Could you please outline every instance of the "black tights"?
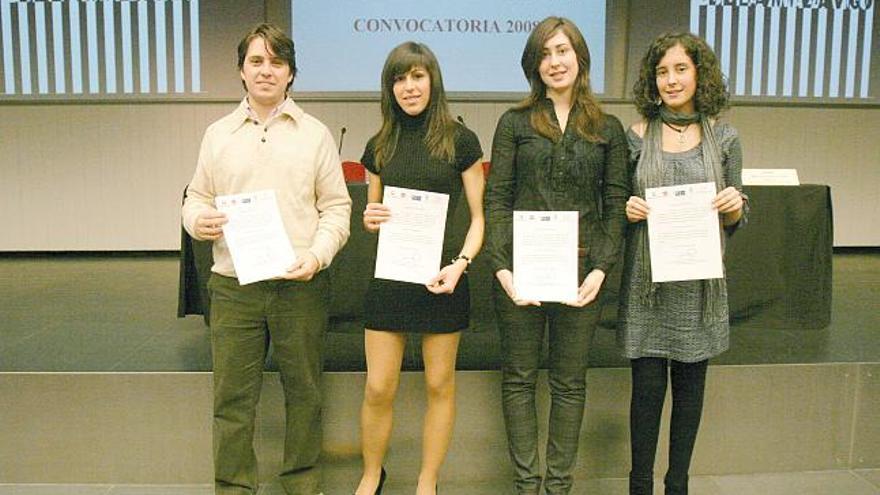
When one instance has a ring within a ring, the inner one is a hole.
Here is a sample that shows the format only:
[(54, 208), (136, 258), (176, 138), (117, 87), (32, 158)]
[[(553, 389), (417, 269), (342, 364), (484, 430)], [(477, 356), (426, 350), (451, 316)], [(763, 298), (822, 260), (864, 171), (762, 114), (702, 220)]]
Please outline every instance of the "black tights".
[(632, 391), (630, 417), (632, 469), (630, 473), (630, 495), (651, 495), (653, 491), (653, 470), (662, 410), (667, 388), (668, 370), (671, 366), (672, 400), (672, 411), (669, 448), (669, 468), (664, 479), (665, 495), (686, 495), (688, 491), (688, 473), (693, 449), (701, 417), (708, 360), (692, 363), (685, 363), (663, 358), (640, 358), (631, 360), (632, 380)]

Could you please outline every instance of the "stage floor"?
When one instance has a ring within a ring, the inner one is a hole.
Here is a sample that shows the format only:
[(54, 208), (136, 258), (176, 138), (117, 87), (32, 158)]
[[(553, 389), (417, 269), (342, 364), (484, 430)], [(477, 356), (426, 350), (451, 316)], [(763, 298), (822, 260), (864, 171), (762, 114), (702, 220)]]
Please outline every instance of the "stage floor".
[[(201, 317), (177, 318), (178, 257), (176, 253), (121, 255), (69, 254), (35, 255), (0, 253), (0, 372), (35, 371), (71, 372), (86, 371), (211, 371), (209, 332)], [(880, 322), (880, 250), (868, 249), (835, 253), (833, 260), (833, 301), (831, 325), (822, 330), (790, 330), (750, 326), (748, 322), (733, 324), (731, 351), (713, 360), (712, 364), (763, 364), (880, 362), (880, 340), (876, 337)], [(592, 367), (622, 367), (628, 364), (618, 353), (614, 340), (614, 329), (601, 328), (589, 353)], [(335, 352), (332, 342), (326, 352)]]
[[(703, 495), (829, 495), (880, 495), (880, 470), (854, 470), (850, 471), (830, 471), (750, 474), (721, 476), (694, 476), (691, 480), (691, 492)], [(210, 485), (0, 485), (0, 495), (211, 495), (213, 491)], [(463, 483), (444, 481), (440, 486), (443, 495), (496, 495), (510, 492), (509, 486), (504, 480), (495, 482)], [(577, 492), (598, 495), (624, 495), (628, 492), (626, 479), (610, 479), (578, 480)], [(345, 477), (325, 482), (325, 495), (350, 493), (355, 482)], [(382, 493), (389, 495), (407, 495), (413, 493), (414, 485), (390, 479)], [(263, 485), (257, 495), (284, 495), (282, 490), (276, 485)], [(662, 480), (658, 479), (655, 484), (655, 489), (662, 487)], [(328, 477), (336, 474), (328, 471)]]

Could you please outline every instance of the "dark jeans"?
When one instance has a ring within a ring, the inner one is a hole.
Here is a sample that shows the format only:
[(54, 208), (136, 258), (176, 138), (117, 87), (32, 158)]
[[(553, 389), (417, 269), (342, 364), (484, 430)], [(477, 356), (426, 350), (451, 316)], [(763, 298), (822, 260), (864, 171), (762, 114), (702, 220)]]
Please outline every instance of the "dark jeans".
[(240, 286), (236, 279), (213, 274), (210, 280), (214, 395), (213, 439), (216, 494), (255, 494), (258, 488), (257, 462), (253, 446), (255, 412), (261, 389), (264, 365), (270, 338), (273, 346), (273, 356), (279, 367), (285, 399), (286, 425), (283, 460), (280, 482), (289, 495), (313, 495), (319, 492), (320, 473), (318, 467), (318, 459), (321, 449), (321, 403), (322, 339), (327, 323), (327, 276), (320, 272), (311, 282), (271, 280)]
[(502, 345), (502, 401), (510, 455), (515, 471), (515, 486), (518, 494), (538, 494), (543, 479), (539, 471), (538, 427), (535, 400), (535, 386), (541, 360), (545, 329), (549, 331), (549, 384), (551, 400), (546, 457), (547, 470), (543, 480), (546, 493), (550, 495), (570, 493), (573, 479), (572, 473), (577, 454), (586, 393), (586, 372), (588, 361), (588, 349), (599, 314), (599, 306), (595, 303), (581, 309), (554, 303), (545, 303), (539, 307), (532, 306), (522, 307), (514, 305), (496, 280), (494, 293), (495, 305)]
[(665, 495), (686, 495), (688, 491), (688, 474), (693, 450), (701, 418), (708, 360), (692, 363), (686, 363), (659, 358), (640, 358), (631, 360), (632, 380), (632, 391), (630, 415), (632, 470), (630, 474), (630, 495), (653, 495), (653, 469), (658, 438), (661, 414), (666, 393), (669, 371), (671, 367), (672, 399), (669, 451), (669, 467), (664, 479)]

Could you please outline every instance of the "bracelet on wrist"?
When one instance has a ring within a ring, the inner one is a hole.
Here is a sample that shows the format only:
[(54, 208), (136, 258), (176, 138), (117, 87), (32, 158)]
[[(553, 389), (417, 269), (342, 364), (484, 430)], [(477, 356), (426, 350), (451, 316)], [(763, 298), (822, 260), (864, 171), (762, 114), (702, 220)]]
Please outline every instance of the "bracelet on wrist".
[(463, 254), (459, 254), (451, 259), (450, 262), (452, 264), (456, 263), (457, 261), (462, 260), (466, 261), (466, 266), (464, 272), (465, 273), (467, 273), (470, 265), (472, 261), (471, 258)]

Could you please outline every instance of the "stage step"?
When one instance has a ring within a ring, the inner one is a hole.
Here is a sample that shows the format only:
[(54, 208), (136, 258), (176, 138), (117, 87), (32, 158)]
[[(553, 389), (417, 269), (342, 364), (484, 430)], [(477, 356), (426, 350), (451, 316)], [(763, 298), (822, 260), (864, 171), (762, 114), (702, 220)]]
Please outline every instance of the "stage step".
[[(165, 484), (203, 484), (211, 482), (211, 373), (0, 373), (0, 483)], [(850, 363), (842, 364), (709, 366), (705, 412), (692, 467), (692, 474), (718, 476), (751, 473), (877, 469), (880, 464), (880, 363)], [(442, 477), (469, 483), (508, 478), (510, 470), (500, 404), (500, 372), (458, 372), (458, 417), (453, 441)], [(588, 401), (576, 476), (581, 479), (625, 478), (629, 469), (628, 436), (629, 369), (623, 368), (598, 368), (588, 371)], [(334, 478), (356, 480), (359, 468), (358, 420), (364, 373), (326, 373), (325, 378), (324, 459)], [(395, 428), (387, 463), (390, 470), (413, 477), (418, 470), (424, 391), (422, 373), (403, 373), (395, 409)], [(280, 464), (283, 423), (283, 401), (277, 373), (266, 373), (257, 422), (256, 448), (261, 464), (261, 480), (271, 481)], [(660, 441), (657, 472), (664, 472), (666, 441)], [(538, 390), (540, 404), (547, 404), (546, 376), (542, 376)], [(668, 406), (661, 437), (667, 436)], [(543, 406), (538, 413), (546, 420), (547, 409)]]

